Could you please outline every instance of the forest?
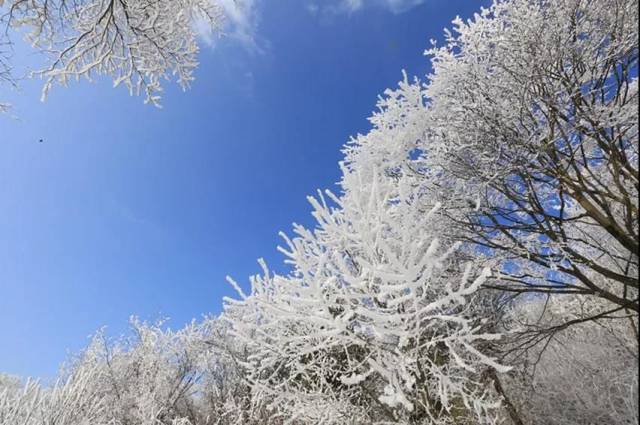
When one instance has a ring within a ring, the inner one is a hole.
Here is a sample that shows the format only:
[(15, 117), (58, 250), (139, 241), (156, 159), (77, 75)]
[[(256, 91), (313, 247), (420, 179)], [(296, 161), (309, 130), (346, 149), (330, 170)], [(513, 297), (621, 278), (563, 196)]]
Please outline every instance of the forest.
[[(314, 226), (295, 225), (280, 237), (287, 273), (275, 273), (260, 259), (261, 273), (244, 282), (227, 279), (238, 295), (224, 299), (223, 312), (174, 330), (132, 316), (129, 335), (115, 339), (98, 330), (87, 347), (67, 361), (53, 385), (0, 373), (0, 425), (82, 425), (383, 424), (638, 425), (639, 206), (638, 129), (638, 0), (498, 0), (469, 20), (455, 19), (442, 42), (425, 46), (433, 70), (422, 79), (407, 76), (380, 95), (368, 132), (353, 137), (343, 146), (339, 186), (308, 197)], [(161, 85), (167, 75), (186, 86), (191, 80), (198, 52), (193, 20), (218, 28), (225, 11), (207, 0), (0, 0), (1, 22), (29, 38), (35, 48), (51, 51), (51, 63), (39, 74), (45, 79), (44, 96), (54, 86), (95, 74), (106, 75), (152, 104), (160, 104)], [(11, 62), (0, 59), (0, 79), (11, 85)]]

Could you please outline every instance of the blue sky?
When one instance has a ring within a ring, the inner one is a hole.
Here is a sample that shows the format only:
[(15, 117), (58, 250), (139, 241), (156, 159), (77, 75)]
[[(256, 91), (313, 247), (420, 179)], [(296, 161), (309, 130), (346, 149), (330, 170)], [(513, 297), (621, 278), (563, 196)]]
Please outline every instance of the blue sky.
[[(169, 327), (177, 328), (194, 318), (221, 311), (222, 297), (234, 293), (223, 277), (230, 274), (241, 284), (260, 270), (255, 260), (262, 256), (276, 270), (281, 269), (281, 257), (276, 251), (279, 230), (289, 231), (292, 222), (312, 224), (306, 197), (319, 188), (332, 188), (339, 177), (340, 148), (351, 135), (365, 131), (378, 94), (400, 81), (402, 68), (412, 75), (424, 76), (430, 68), (423, 52), (431, 38), (442, 40), (442, 31), (456, 15), (468, 17), (484, 3), (474, 1), (366, 0), (282, 1), (251, 0), (249, 13), (234, 16), (224, 39), (204, 43), (194, 84), (185, 94), (176, 85), (166, 85), (162, 110), (144, 104), (140, 98), (130, 98), (125, 89), (112, 89), (109, 81), (72, 83), (68, 89), (54, 87), (46, 104), (39, 102), (40, 81), (25, 81), (19, 94), (0, 88), (0, 99), (13, 102), (16, 119), (0, 115), (0, 371), (25, 376), (54, 377), (59, 364), (86, 344), (88, 336), (104, 325), (113, 336), (125, 332), (130, 314), (146, 319), (170, 317)], [(25, 62), (36, 60), (22, 55)]]

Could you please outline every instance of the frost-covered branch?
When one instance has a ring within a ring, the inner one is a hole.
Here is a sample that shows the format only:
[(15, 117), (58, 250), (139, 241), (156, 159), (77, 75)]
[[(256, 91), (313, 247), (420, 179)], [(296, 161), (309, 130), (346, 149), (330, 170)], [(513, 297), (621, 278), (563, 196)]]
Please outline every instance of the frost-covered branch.
[(48, 67), (34, 73), (44, 78), (43, 100), (54, 83), (65, 85), (71, 80), (85, 78), (90, 80), (103, 74), (112, 78), (115, 86), (125, 85), (131, 94), (144, 95), (147, 102), (159, 105), (162, 80), (175, 79), (184, 88), (188, 87), (197, 64), (198, 51), (196, 26), (206, 25), (218, 33), (221, 29), (223, 18), (222, 8), (215, 1), (209, 0), (10, 0), (0, 2), (1, 21), (9, 28), (26, 33), (27, 40), (38, 50), (46, 53), (50, 60)]

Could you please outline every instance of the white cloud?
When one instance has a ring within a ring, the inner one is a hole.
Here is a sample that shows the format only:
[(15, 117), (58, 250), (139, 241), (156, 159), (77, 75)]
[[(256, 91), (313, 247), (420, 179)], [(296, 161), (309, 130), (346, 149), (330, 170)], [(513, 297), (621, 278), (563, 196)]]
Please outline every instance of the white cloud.
[(421, 4), (424, 3), (424, 0), (382, 0), (383, 5), (394, 13), (401, 13)]
[(315, 15), (319, 12), (319, 8), (320, 9), (318, 5), (312, 2), (311, 2), (306, 5), (307, 9), (310, 14)]
[(317, 1), (310, 2), (311, 6), (307, 8), (315, 15), (319, 10), (331, 13), (354, 13), (369, 7), (380, 7), (388, 10), (393, 13), (401, 13), (421, 4), (426, 0), (333, 0)]
[[(226, 20), (222, 38), (230, 39), (240, 44), (249, 52), (253, 54), (263, 54), (269, 46), (268, 40), (259, 37), (257, 31), (260, 18), (259, 9), (267, 3), (263, 0), (211, 0), (223, 8)], [(383, 8), (395, 14), (404, 12), (427, 1), (425, 0), (305, 0), (305, 7), (310, 14), (316, 16), (325, 16), (345, 13), (350, 14), (355, 13), (370, 7)], [(202, 23), (198, 27), (198, 31), (202, 39), (209, 45), (215, 47), (221, 38), (216, 36), (206, 24)]]
[(344, 6), (347, 10), (351, 12), (356, 11), (362, 9), (362, 8), (364, 4), (364, 0), (342, 0), (342, 2)]
[[(257, 30), (259, 18), (258, 7), (259, 0), (212, 0), (223, 9), (226, 21), (224, 26), (222, 38), (230, 39), (241, 44), (245, 49), (251, 53), (263, 53), (265, 48), (265, 43), (257, 37)], [(219, 42), (219, 38), (214, 35), (209, 28), (204, 25), (198, 25), (199, 34), (206, 43), (214, 47)]]

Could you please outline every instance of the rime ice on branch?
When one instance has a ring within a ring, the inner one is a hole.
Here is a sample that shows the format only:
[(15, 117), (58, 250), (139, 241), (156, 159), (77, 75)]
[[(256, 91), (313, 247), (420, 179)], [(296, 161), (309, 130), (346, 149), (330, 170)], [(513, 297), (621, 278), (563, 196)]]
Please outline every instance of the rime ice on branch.
[(410, 93), (390, 92), (379, 103), (380, 111), (372, 117), (373, 131), (352, 141), (346, 149), (340, 197), (329, 192), (309, 198), (317, 225), (312, 231), (296, 224), (292, 240), (283, 234), (287, 247), (281, 248), (293, 270), (285, 276), (271, 274), (263, 263), (264, 273), (251, 279), (251, 294), (226, 302), (226, 313), (233, 332), (251, 351), (246, 365), (254, 403), (272, 409), (275, 415), (306, 423), (419, 423), (447, 424), (462, 418), (480, 423), (495, 423), (499, 400), (480, 379), (486, 369), (507, 370), (481, 351), (480, 346), (499, 338), (498, 334), (485, 332), (477, 292), (490, 273), (458, 258), (456, 246), (440, 247), (436, 228), (440, 206), (422, 191), (421, 177), (411, 172), (408, 141), (413, 127), (402, 124), (402, 114), (421, 113), (421, 96), (405, 81), (400, 85)]
[(131, 94), (144, 95), (147, 102), (159, 105), (161, 80), (174, 78), (185, 89), (193, 78), (193, 72), (197, 64), (196, 25), (205, 25), (217, 31), (221, 29), (223, 18), (222, 9), (213, 0), (2, 0), (0, 4), (1, 20), (7, 25), (27, 32), (27, 38), (35, 48), (46, 53), (51, 61), (47, 68), (35, 73), (45, 79), (43, 94), (44, 99), (54, 83), (66, 85), (70, 79), (91, 78), (100, 75), (108, 75), (113, 79), (114, 85), (124, 84)]

